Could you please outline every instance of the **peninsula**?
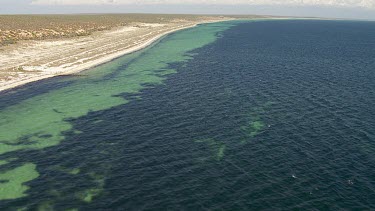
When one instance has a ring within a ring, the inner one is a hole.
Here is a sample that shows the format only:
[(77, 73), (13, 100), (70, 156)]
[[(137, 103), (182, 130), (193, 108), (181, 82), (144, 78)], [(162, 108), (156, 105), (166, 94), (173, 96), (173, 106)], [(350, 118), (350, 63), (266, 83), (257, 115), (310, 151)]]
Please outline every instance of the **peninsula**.
[[(117, 14), (101, 15), (0, 15), (0, 92), (9, 89), (35, 81), (56, 76), (73, 74), (109, 61), (118, 57), (144, 48), (168, 33), (194, 26), (198, 24), (231, 20), (244, 17), (224, 16), (169, 15), (139, 14)], [(260, 18), (260, 16), (248, 16), (245, 18)]]

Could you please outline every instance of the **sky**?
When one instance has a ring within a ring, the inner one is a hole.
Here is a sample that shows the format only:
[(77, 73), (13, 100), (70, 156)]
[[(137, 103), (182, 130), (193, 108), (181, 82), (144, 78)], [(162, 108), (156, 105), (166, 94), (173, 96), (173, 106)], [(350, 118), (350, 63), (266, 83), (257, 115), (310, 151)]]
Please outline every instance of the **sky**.
[(375, 0), (0, 0), (0, 14), (50, 14), (81, 13), (163, 13), (206, 14), (247, 14), (270, 15), (293, 16), (308, 16), (334, 18), (363, 19), (375, 20)]

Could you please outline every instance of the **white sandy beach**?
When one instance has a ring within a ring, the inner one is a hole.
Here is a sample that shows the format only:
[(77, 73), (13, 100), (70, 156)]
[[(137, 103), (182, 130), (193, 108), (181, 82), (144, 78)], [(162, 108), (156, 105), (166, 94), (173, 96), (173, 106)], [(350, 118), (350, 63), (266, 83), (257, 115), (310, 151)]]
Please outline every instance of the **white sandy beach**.
[(123, 55), (137, 51), (148, 46), (165, 35), (179, 30), (196, 26), (197, 24), (230, 20), (229, 18), (214, 18), (193, 22), (183, 21), (165, 24), (152, 24), (138, 23), (133, 25), (102, 32), (98, 32), (86, 37), (73, 38), (57, 40), (39, 41), (24, 41), (17, 44), (3, 47), (0, 50), (0, 72), (1, 76), (0, 83), (0, 91), (11, 89), (28, 83), (56, 76), (73, 74), (85, 70), (114, 59)]

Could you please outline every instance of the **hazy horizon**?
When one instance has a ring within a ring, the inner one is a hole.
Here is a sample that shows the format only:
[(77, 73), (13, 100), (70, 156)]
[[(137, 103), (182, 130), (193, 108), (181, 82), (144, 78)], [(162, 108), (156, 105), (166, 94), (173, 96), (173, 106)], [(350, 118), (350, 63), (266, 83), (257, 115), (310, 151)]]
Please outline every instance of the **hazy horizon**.
[(141, 1), (137, 4), (132, 0), (94, 0), (90, 1), (86, 0), (20, 0), (16, 2), (12, 0), (0, 0), (0, 14), (74, 14), (97, 13), (146, 13), (169, 14), (211, 14), (234, 15), (263, 15), (286, 16), (313, 17), (355, 19), (375, 20), (375, 2), (363, 0), (340, 0), (333, 0), (324, 2), (320, 0), (309, 0), (301, 1), (307, 3), (292, 3), (299, 1), (288, 0), (284, 1), (276, 0), (249, 0), (248, 4), (241, 0), (232, 0), (231, 2), (226, 0), (218, 0), (219, 4), (213, 4), (208, 1), (204, 1), (198, 5), (195, 0), (182, 1), (178, 0), (173, 3), (169, 0), (160, 1), (155, 0), (150, 3), (145, 3), (145, 1)]

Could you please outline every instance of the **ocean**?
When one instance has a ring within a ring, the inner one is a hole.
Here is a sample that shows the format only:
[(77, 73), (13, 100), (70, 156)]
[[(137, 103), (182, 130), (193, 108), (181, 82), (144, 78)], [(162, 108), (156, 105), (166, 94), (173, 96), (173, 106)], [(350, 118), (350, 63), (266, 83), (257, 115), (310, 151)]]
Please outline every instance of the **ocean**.
[(29, 84), (0, 94), (0, 210), (21, 210), (371, 210), (375, 209), (375, 23), (362, 21), (284, 20), (258, 20), (254, 21), (234, 21), (202, 25), (170, 34), (146, 49), (127, 55), (74, 76), (57, 77)]

